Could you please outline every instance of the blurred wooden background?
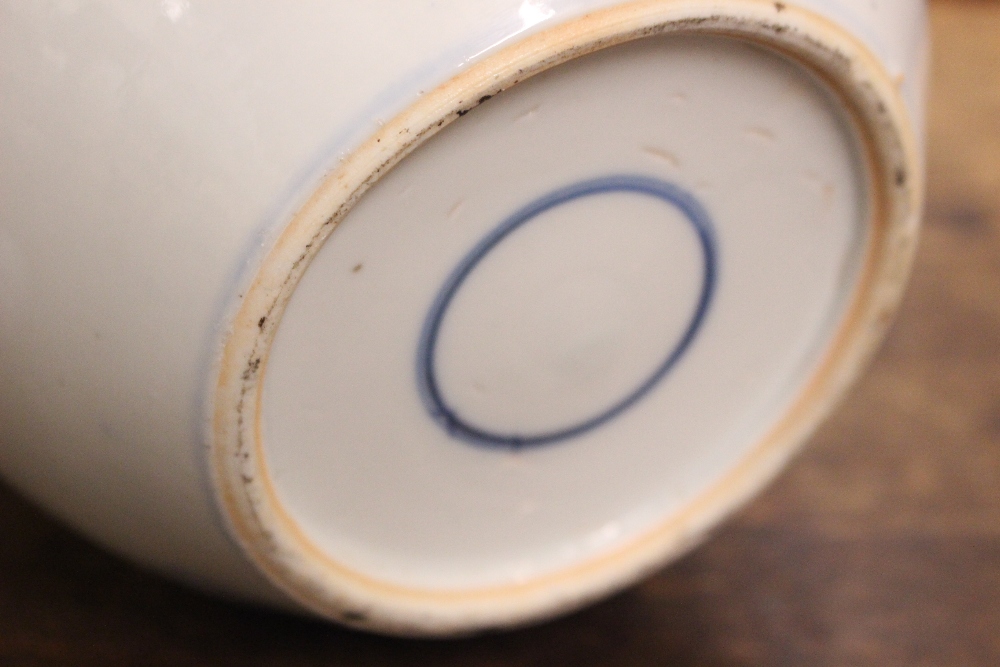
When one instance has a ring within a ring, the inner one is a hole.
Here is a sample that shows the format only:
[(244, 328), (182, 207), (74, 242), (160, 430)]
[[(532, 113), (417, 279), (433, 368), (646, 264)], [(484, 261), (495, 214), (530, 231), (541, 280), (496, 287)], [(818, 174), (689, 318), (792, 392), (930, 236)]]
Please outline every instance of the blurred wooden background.
[(319, 623), (213, 600), (140, 571), (99, 551), (0, 486), (0, 666), (214, 665), (540, 665), (630, 666), (637, 665), (1000, 665), (1000, 2), (941, 0), (931, 7), (934, 50), (929, 127), (929, 192), (925, 231), (912, 283), (899, 319), (875, 364), (839, 411), (776, 483), (690, 555), (634, 589), (573, 616), (527, 630), (458, 641), (406, 641), (366, 636)]

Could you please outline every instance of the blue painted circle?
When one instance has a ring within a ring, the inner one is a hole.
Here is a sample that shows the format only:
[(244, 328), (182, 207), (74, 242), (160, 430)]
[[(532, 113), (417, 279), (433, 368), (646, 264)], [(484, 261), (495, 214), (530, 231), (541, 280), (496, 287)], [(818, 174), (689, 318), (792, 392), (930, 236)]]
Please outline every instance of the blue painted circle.
[[(483, 238), (459, 263), (441, 287), (426, 317), (420, 338), (417, 357), (417, 383), (424, 404), (431, 416), (450, 435), (476, 445), (513, 448), (548, 444), (573, 438), (612, 420), (640, 400), (671, 370), (692, 343), (708, 312), (715, 288), (718, 268), (715, 235), (707, 212), (693, 195), (671, 183), (650, 177), (626, 174), (581, 181), (546, 194), (515, 212)], [(440, 327), (454, 296), (481, 260), (512, 232), (546, 211), (576, 199), (614, 192), (630, 192), (659, 198), (678, 209), (696, 232), (703, 255), (703, 278), (698, 302), (683, 334), (669, 349), (663, 360), (650, 376), (630, 393), (603, 411), (566, 428), (540, 433), (501, 433), (477, 426), (461, 417), (442, 397), (436, 376), (435, 363)]]

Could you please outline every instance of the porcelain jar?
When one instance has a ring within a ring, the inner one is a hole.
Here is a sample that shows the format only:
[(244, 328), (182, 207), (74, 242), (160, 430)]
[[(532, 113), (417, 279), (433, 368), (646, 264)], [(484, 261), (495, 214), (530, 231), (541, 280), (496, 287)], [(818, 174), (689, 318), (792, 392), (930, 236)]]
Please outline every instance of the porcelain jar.
[(0, 468), (6, 482), (106, 548), (146, 566), (207, 589), (392, 634), (444, 635), (536, 621), (579, 606), (628, 585), (681, 553), (774, 475), (856, 377), (888, 325), (914, 252), (922, 194), (921, 115), (927, 49), (924, 6), (913, 0), (372, 0), (354, 3), (329, 0), (2, 0), (0, 18)]

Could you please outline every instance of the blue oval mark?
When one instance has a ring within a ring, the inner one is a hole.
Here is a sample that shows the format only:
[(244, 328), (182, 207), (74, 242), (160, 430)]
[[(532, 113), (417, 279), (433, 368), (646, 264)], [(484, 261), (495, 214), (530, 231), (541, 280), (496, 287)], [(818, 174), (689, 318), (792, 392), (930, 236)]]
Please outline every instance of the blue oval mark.
[[(530, 203), (514, 213), (488, 234), (462, 259), (443, 284), (426, 317), (418, 346), (418, 388), (425, 406), (432, 418), (452, 436), (476, 445), (513, 448), (548, 444), (576, 437), (615, 418), (640, 400), (672, 369), (690, 346), (703, 322), (709, 309), (717, 278), (717, 253), (714, 232), (707, 212), (693, 195), (672, 183), (649, 177), (634, 175), (613, 175), (579, 182), (556, 190)], [(696, 232), (703, 255), (703, 276), (701, 290), (696, 306), (684, 332), (669, 350), (664, 359), (649, 377), (630, 393), (603, 411), (566, 428), (540, 433), (502, 433), (479, 427), (462, 418), (442, 397), (435, 371), (438, 338), (442, 322), (454, 296), (479, 262), (509, 234), (546, 211), (575, 199), (614, 192), (631, 192), (659, 198), (680, 210)]]

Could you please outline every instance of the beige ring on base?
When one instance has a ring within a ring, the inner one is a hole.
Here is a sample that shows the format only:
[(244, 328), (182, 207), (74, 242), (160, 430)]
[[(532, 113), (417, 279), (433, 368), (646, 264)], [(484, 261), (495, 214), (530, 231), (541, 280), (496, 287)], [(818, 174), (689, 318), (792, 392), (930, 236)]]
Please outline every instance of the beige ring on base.
[[(248, 555), (276, 586), (314, 613), (354, 626), (406, 635), (445, 635), (528, 622), (573, 609), (629, 584), (690, 548), (715, 524), (768, 481), (825, 416), (867, 362), (887, 328), (900, 297), (916, 245), (923, 179), (916, 140), (896, 86), (880, 62), (855, 38), (827, 19), (783, 3), (731, 0), (710, 3), (654, 0), (594, 12), (534, 35), (485, 58), (431, 92), (387, 124), (333, 171), (283, 230), (240, 302), (219, 363), (212, 418), (211, 463), (219, 502), (233, 532)], [(477, 103), (555, 65), (607, 47), (651, 36), (674, 33), (721, 35), (740, 39), (776, 50), (821, 77), (835, 92), (861, 132), (870, 175), (871, 213), (867, 251), (850, 304), (815, 373), (778, 424), (716, 483), (657, 527), (613, 552), (519, 584), (455, 591), (416, 589), (376, 580), (330, 559), (303, 533), (278, 500), (262, 455), (260, 403), (269, 350), (283, 311), (305, 269), (333, 229), (370, 186), (411, 151)]]

